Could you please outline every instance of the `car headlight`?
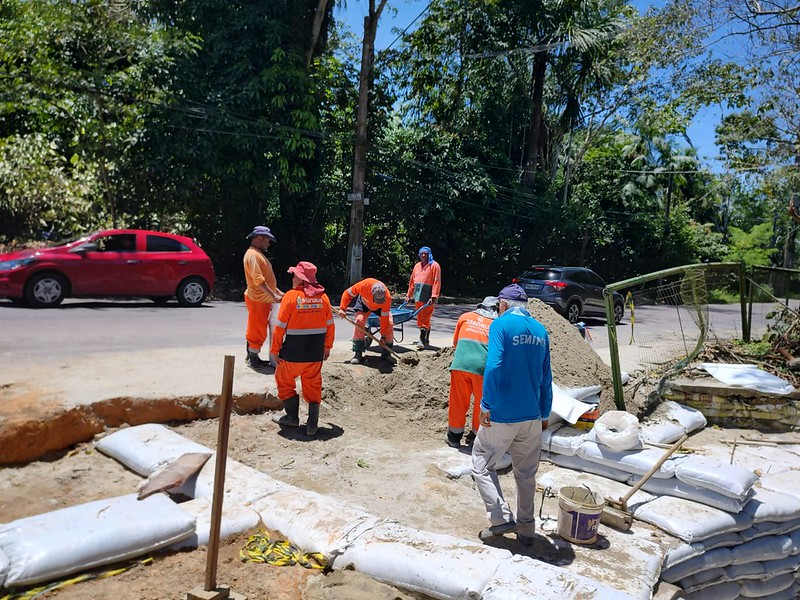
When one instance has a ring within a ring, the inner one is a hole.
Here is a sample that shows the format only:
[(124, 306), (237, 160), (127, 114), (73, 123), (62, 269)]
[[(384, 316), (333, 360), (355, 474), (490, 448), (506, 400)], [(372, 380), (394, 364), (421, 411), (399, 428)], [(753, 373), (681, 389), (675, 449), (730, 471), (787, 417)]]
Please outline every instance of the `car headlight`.
[(27, 258), (5, 261), (0, 261), (0, 272), (5, 271), (12, 271), (28, 265), (34, 262), (35, 258), (31, 257)]

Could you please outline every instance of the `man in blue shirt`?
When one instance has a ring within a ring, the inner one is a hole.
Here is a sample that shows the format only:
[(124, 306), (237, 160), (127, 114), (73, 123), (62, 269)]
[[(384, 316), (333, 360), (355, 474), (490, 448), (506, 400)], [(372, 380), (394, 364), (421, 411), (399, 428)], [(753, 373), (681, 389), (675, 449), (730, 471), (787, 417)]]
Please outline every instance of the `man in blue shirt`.
[[(536, 475), (540, 459), (542, 430), (546, 428), (552, 402), (552, 379), (549, 340), (545, 327), (527, 312), (527, 294), (518, 284), (510, 284), (498, 294), (500, 315), (490, 325), (487, 362), (484, 374), (480, 427), (472, 449), (472, 473), (492, 525), (478, 534), (482, 540), (516, 531), (518, 540), (525, 545), (533, 545), (535, 528), (534, 500)], [(503, 495), (494, 465), (507, 451), (511, 454), (514, 478), (517, 486), (517, 515), (516, 520)]]

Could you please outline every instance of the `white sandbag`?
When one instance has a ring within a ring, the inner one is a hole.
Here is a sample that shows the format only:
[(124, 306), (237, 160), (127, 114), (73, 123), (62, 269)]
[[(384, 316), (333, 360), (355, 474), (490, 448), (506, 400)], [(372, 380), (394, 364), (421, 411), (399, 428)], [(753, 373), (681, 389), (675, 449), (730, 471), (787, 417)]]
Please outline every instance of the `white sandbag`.
[(762, 598), (791, 588), (795, 582), (795, 578), (793, 574), (784, 574), (761, 581), (748, 579), (738, 582), (740, 587), (740, 595), (745, 598)]
[(662, 572), (661, 576), (663, 580), (669, 583), (675, 583), (698, 573), (712, 569), (716, 569), (723, 568), (731, 564), (733, 557), (730, 549), (726, 548), (719, 548), (709, 551), (681, 563)]
[(739, 598), (739, 584), (732, 582), (728, 582), (717, 585), (708, 587), (696, 592), (687, 595), (688, 600), (735, 600)]
[(797, 600), (800, 596), (800, 585), (796, 581), (793, 585), (786, 589), (776, 593), (771, 594), (762, 598), (762, 600)]
[(780, 522), (789, 521), (800, 518), (800, 498), (782, 493), (764, 489), (759, 486), (754, 486), (755, 494), (743, 510), (753, 518), (754, 523), (769, 522)]
[(690, 593), (699, 590), (728, 581), (729, 579), (725, 568), (712, 568), (695, 574), (681, 580), (678, 585), (686, 591)]
[(322, 495), (315, 492), (289, 486), (285, 489), (261, 498), (251, 503), (250, 507), (258, 513), (266, 527), (280, 532), (289, 540), (307, 552), (320, 552), (329, 557), (337, 555), (366, 531), (376, 526), (382, 520), (363, 510), (328, 496)]
[(735, 565), (758, 561), (777, 560), (790, 556), (792, 549), (792, 539), (788, 536), (768, 536), (753, 540), (731, 548), (733, 559), (731, 563)]
[(10, 566), (10, 563), (8, 558), (0, 547), (0, 589), (4, 586), (5, 579)]
[(608, 467), (601, 464), (588, 461), (577, 456), (571, 456), (545, 452), (543, 451), (541, 455), (542, 459), (547, 460), (559, 466), (583, 472), (591, 473), (617, 481), (623, 482), (628, 480), (632, 476), (628, 472)]
[(685, 434), (685, 430), (680, 424), (669, 421), (660, 421), (648, 420), (640, 425), (640, 438), (644, 443), (655, 444), (671, 444), (677, 441)]
[(785, 395), (793, 392), (795, 388), (785, 380), (760, 369), (752, 364), (700, 363), (700, 367), (717, 379), (728, 385), (742, 387), (772, 394)]
[(740, 514), (730, 513), (694, 502), (669, 496), (663, 496), (636, 508), (633, 514), (636, 518), (647, 522), (687, 542), (702, 541), (724, 533), (741, 531), (751, 526), (752, 522), (750, 518)]
[(768, 560), (761, 563), (765, 573), (765, 577), (781, 575), (787, 573), (795, 573), (800, 566), (800, 556), (793, 555), (782, 559), (772, 560)]
[[(394, 521), (383, 521), (378, 525), (366, 531), (334, 557), (333, 568), (338, 569), (352, 566), (356, 570), (372, 578), (401, 588), (446, 600), (455, 599), (480, 598), (483, 591), (502, 562), (512, 557), (509, 551), (441, 534), (432, 533), (408, 527)], [(536, 580), (539, 562), (533, 561), (534, 567), (529, 572), (531, 578)]]
[(566, 426), (560, 423), (551, 426), (542, 433), (542, 449), (548, 452), (553, 452), (564, 455), (573, 456), (586, 438), (586, 432), (572, 427)]
[(796, 469), (792, 469), (777, 474), (761, 475), (759, 482), (760, 487), (773, 491), (779, 492), (800, 498), (800, 470)]
[(119, 430), (102, 438), (95, 443), (95, 448), (104, 454), (113, 458), (125, 466), (144, 477), (148, 477), (159, 468), (187, 453), (205, 453), (212, 454), (212, 450), (188, 439), (160, 424), (144, 424)]
[(732, 564), (725, 568), (727, 580), (734, 581), (750, 578), (764, 578), (765, 570), (764, 564), (758, 561), (739, 564)]
[[(617, 451), (600, 444), (585, 440), (576, 450), (576, 456), (592, 462), (598, 463), (608, 467), (625, 471), (637, 475), (644, 475), (661, 459), (665, 452), (664, 450), (651, 448), (642, 450), (628, 451)], [(674, 477), (673, 464), (667, 459), (651, 477), (665, 479)]]
[(679, 480), (697, 487), (709, 489), (718, 493), (732, 498), (743, 499), (747, 497), (751, 489), (758, 480), (758, 476), (749, 470), (712, 459), (696, 455), (686, 455), (672, 458), (669, 462), (674, 463), (675, 475)]
[(689, 544), (683, 543), (668, 550), (663, 563), (663, 567), (665, 570), (682, 562), (689, 559), (711, 550), (722, 547), (729, 547), (740, 544), (741, 540), (738, 533), (734, 532), (729, 532), (711, 537), (705, 540)]
[[(599, 395), (602, 389), (601, 385), (592, 386), (577, 388), (559, 388), (567, 395), (577, 400), (586, 402), (586, 399)], [(593, 404), (600, 403), (598, 398), (598, 402), (591, 401), (586, 403)]]
[(752, 527), (742, 531), (738, 534), (743, 542), (747, 541), (768, 535), (781, 535), (790, 534), (800, 528), (800, 519), (794, 519), (789, 521), (775, 522), (765, 522), (755, 523)]
[(707, 420), (701, 411), (691, 407), (683, 405), (673, 401), (665, 401), (656, 409), (655, 413), (663, 416), (680, 424), (684, 429), (687, 434), (705, 428), (707, 424)]
[[(737, 499), (722, 495), (707, 489), (699, 488), (683, 482), (673, 477), (668, 479), (660, 478), (651, 478), (641, 487), (652, 494), (671, 496), (688, 500), (733, 513), (740, 513), (748, 503), (755, 492), (751, 490), (751, 495), (743, 499)], [(629, 482), (632, 485), (639, 481), (640, 476), (633, 476)]]
[(597, 442), (612, 450), (623, 451), (632, 449), (640, 443), (639, 436), (639, 422), (635, 416), (625, 411), (614, 410), (606, 412), (597, 419), (593, 429)]
[[(195, 532), (190, 536), (172, 545), (170, 549), (177, 550), (207, 545), (210, 537), (212, 506), (212, 498), (203, 497), (177, 504), (180, 509), (196, 519)], [(223, 500), (219, 539), (221, 540), (233, 535), (256, 528), (260, 520), (259, 513), (243, 505)]]
[[(551, 413), (568, 422), (574, 425), (583, 414), (594, 409), (596, 405), (585, 403), (575, 399), (568, 395), (560, 388), (556, 384), (552, 384), (553, 396), (551, 407)], [(548, 420), (556, 421), (556, 419), (552, 419), (548, 416)]]
[[(247, 504), (274, 492), (291, 489), (288, 484), (274, 479), (266, 474), (229, 458), (226, 464), (224, 487), (224, 494), (226, 501), (243, 504)], [(192, 498), (213, 497), (216, 468), (216, 454), (213, 454), (200, 471), (190, 478), (181, 486), (169, 491), (174, 494), (180, 494)]]
[(7, 586), (27, 585), (47, 581), (73, 573), (135, 557), (172, 544), (191, 535), (195, 527), (195, 518), (183, 511), (164, 494), (156, 494), (138, 502), (135, 494), (91, 502), (17, 520), (0, 526), (0, 545), (11, 561), (5, 582)]
[(631, 596), (589, 578), (568, 572), (564, 569), (520, 555), (515, 555), (509, 559), (502, 561), (480, 596), (481, 600), (633, 600)]

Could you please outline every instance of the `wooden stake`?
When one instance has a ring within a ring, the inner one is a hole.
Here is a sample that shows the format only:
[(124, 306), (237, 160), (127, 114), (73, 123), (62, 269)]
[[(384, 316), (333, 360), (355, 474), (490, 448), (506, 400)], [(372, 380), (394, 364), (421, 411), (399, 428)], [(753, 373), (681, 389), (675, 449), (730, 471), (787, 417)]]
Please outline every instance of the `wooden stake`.
[(205, 585), (204, 590), (209, 591), (216, 589), (217, 564), (219, 548), (221, 521), (229, 434), (233, 378), (235, 357), (227, 354), (225, 358), (222, 389), (218, 404), (219, 408), (219, 423), (214, 485), (211, 520), (207, 558)]

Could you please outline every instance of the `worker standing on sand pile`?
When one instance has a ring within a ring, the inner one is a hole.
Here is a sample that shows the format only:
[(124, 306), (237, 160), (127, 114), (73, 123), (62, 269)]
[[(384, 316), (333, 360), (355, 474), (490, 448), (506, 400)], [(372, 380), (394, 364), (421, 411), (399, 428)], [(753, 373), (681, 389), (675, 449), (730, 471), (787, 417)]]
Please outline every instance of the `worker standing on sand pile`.
[(244, 271), (246, 281), (245, 302), (248, 314), (246, 333), (246, 363), (255, 370), (271, 364), (260, 359), (259, 353), (267, 338), (271, 311), (274, 303), (280, 302), (283, 294), (277, 287), (276, 279), (271, 264), (265, 255), (267, 249), (276, 239), (267, 226), (257, 226), (247, 237), (251, 244), (246, 251), (243, 259)]
[(419, 261), (415, 264), (410, 277), (408, 290), (406, 296), (406, 303), (414, 299), (417, 312), (417, 324), (420, 330), (420, 338), (417, 344), (420, 348), (428, 347), (430, 341), (431, 319), (434, 310), (434, 306), (438, 301), (441, 289), (441, 271), (439, 263), (433, 259), (431, 248), (423, 245), (418, 252)]
[(483, 380), (488, 350), (488, 333), (491, 323), (498, 315), (498, 298), (488, 295), (477, 307), (476, 311), (470, 311), (461, 315), (457, 322), (453, 338), (453, 343), (455, 350), (450, 368), (450, 386), (448, 416), (448, 430), (445, 443), (454, 448), (459, 448), (466, 423), (466, 417), (470, 407), (470, 398), (474, 397), (471, 431), (466, 435), (466, 444), (472, 444), (479, 428)]
[(271, 358), (275, 357), (277, 362), (275, 377), (279, 399), (283, 401), (285, 415), (272, 418), (281, 426), (299, 427), (299, 397), (296, 391), (296, 378), (300, 376), (303, 397), (308, 404), (307, 435), (312, 436), (317, 433), (319, 412), (322, 394), (322, 361), (327, 360), (334, 342), (335, 329), (330, 301), (316, 278), (317, 267), (310, 262), (302, 261), (287, 270), (293, 277), (293, 289), (284, 295), (280, 305), (271, 347)]
[[(478, 534), (482, 540), (516, 531), (518, 540), (525, 545), (533, 545), (535, 528), (534, 500), (535, 478), (539, 465), (542, 437), (552, 405), (552, 378), (549, 339), (546, 329), (526, 311), (527, 299), (525, 291), (516, 283), (502, 289), (498, 295), (500, 316), (493, 321), (489, 329), (489, 341), (481, 404), (481, 424), (472, 449), (472, 473), (492, 525)], [(510, 454), (517, 491), (517, 520), (503, 497), (495, 467), (496, 462), (507, 450)]]
[[(385, 284), (374, 278), (366, 278), (356, 283), (345, 291), (342, 295), (338, 312), (340, 318), (346, 318), (346, 310), (349, 305), (354, 302), (355, 320), (356, 325), (352, 340), (352, 347), (355, 354), (349, 362), (353, 364), (363, 363), (367, 345), (365, 331), (367, 327), (367, 320), (370, 313), (378, 314), (380, 318), (380, 327), (381, 341), (390, 349), (393, 345), (393, 321), (391, 311), (391, 297)], [(385, 360), (391, 360), (391, 355), (388, 349), (382, 349), (381, 358)]]

